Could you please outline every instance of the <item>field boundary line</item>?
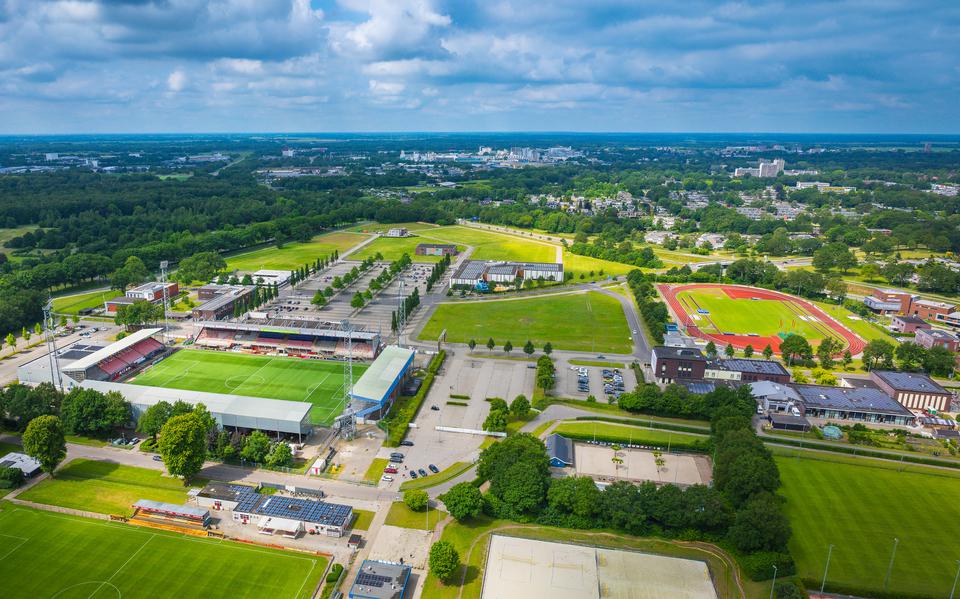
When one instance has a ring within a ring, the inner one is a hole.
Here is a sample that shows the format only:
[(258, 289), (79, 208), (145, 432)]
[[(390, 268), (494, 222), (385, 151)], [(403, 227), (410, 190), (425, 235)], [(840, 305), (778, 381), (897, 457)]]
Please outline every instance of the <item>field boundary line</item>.
[(131, 554), (128, 558), (109, 578), (99, 584), (92, 593), (88, 595), (88, 599), (93, 597), (102, 589), (105, 584), (110, 584), (110, 581), (132, 560), (137, 556), (140, 552), (157, 534), (152, 534), (133, 554)]
[[(235, 392), (240, 388), (246, 384), (251, 378), (265, 368), (271, 365), (275, 361), (276, 357), (271, 357), (268, 361), (255, 371), (249, 375), (246, 379), (231, 391), (239, 395), (243, 395)], [(263, 381), (266, 383), (266, 380)]]
[[(311, 568), (307, 572), (302, 583), (298, 589), (292, 599), (299, 599), (301, 593), (309, 578), (316, 566), (316, 560), (311, 560)], [(329, 563), (332, 563), (332, 558)]]
[(0, 557), (0, 561), (11, 555), (20, 548), (31, 539), (12, 535), (0, 534), (0, 536), (17, 539), (21, 541), (17, 545), (5, 553)]

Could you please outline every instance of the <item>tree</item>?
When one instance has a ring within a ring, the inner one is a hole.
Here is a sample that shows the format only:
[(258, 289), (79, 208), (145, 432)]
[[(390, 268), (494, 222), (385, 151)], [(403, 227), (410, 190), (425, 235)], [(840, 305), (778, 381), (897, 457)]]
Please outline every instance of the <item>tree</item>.
[(873, 263), (866, 263), (861, 266), (860, 271), (860, 276), (869, 281), (871, 280), (875, 280), (879, 277), (881, 273), (880, 268), (877, 264)]
[(113, 272), (111, 276), (111, 287), (123, 293), (128, 286), (142, 283), (150, 277), (150, 272), (146, 267), (141, 259), (135, 256), (129, 256), (125, 261), (122, 267)]
[(293, 453), (289, 444), (283, 441), (279, 441), (274, 444), (265, 458), (267, 464), (274, 467), (279, 467), (290, 466), (293, 461)]
[(271, 443), (269, 437), (261, 431), (257, 430), (247, 436), (241, 453), (241, 457), (246, 460), (256, 463), (262, 463), (271, 449)]
[(359, 292), (355, 292), (355, 293), (351, 300), (350, 304), (354, 309), (358, 309), (363, 307), (365, 303), (363, 296)]
[(118, 309), (115, 318), (115, 324), (128, 328), (154, 323), (163, 318), (163, 308), (161, 304), (157, 304), (144, 300), (137, 300), (132, 303), (127, 305), (121, 305)]
[(405, 491), (403, 498), (404, 503), (411, 511), (423, 511), (427, 508), (429, 501), (429, 497), (426, 491), (418, 489)]
[(136, 430), (150, 436), (155, 441), (163, 426), (172, 415), (173, 406), (168, 401), (161, 401), (146, 409), (139, 418)]
[(38, 336), (42, 334), (43, 330), (40, 323), (36, 323), (34, 326), (34, 334), (38, 335)]
[(894, 362), (894, 348), (892, 344), (884, 340), (877, 339), (867, 343), (862, 353), (864, 366), (867, 370), (871, 370), (879, 368), (884, 369), (889, 369), (893, 368)]
[(895, 348), (895, 355), (898, 362), (899, 369), (907, 371), (915, 371), (920, 369), (926, 356), (926, 349), (922, 346), (914, 342), (905, 342)]
[(805, 359), (809, 359), (814, 354), (809, 343), (803, 336), (796, 334), (790, 334), (780, 343), (780, 350), (782, 355), (787, 359), (788, 363), (792, 364), (794, 359), (798, 357)]
[(546, 342), (543, 347), (543, 353), (549, 356), (552, 353), (553, 349), (552, 345), (550, 342)]
[(477, 344), (475, 340), (471, 338), (468, 343), (468, 347), (472, 352), (474, 350)]
[(503, 432), (506, 430), (507, 422), (507, 410), (492, 410), (489, 413), (483, 424), (483, 429), (490, 432)]
[(914, 273), (915, 267), (909, 263), (892, 260), (880, 268), (882, 276), (892, 283), (902, 286), (907, 282)]
[(767, 344), (762, 351), (762, 353), (765, 359), (770, 360), (774, 353), (771, 345)]
[(35, 418), (29, 422), (22, 436), (22, 444), (25, 452), (39, 462), (43, 471), (53, 476), (54, 471), (66, 456), (66, 444), (63, 426), (59, 417), (51, 415), (43, 415)]
[(8, 333), (5, 339), (6, 340), (6, 344), (12, 348), (16, 348), (16, 336), (11, 332), (12, 333)]
[(830, 369), (833, 365), (833, 356), (840, 348), (840, 343), (833, 338), (827, 337), (821, 341), (817, 349), (816, 354), (823, 369)]
[(97, 437), (102, 437), (117, 427), (127, 424), (131, 417), (131, 406), (120, 393), (112, 391), (105, 394), (95, 390), (79, 387), (75, 387), (63, 398), (60, 413), (66, 433), (90, 435)]
[(162, 427), (157, 447), (169, 474), (182, 477), (186, 486), (192, 477), (201, 470), (206, 457), (207, 439), (208, 430), (206, 424), (194, 412), (171, 417)]
[(839, 277), (833, 277), (826, 280), (825, 289), (829, 296), (833, 297), (839, 304), (842, 304), (848, 293), (848, 284)]
[(748, 344), (745, 348), (744, 347), (743, 353), (746, 358), (751, 358), (753, 355), (755, 350), (754, 350), (753, 346)]
[(922, 366), (925, 371), (935, 376), (946, 377), (950, 376), (954, 372), (955, 354), (948, 349), (942, 346), (936, 345), (927, 350), (922, 362)]
[(729, 538), (739, 550), (748, 553), (756, 551), (782, 551), (786, 546), (791, 534), (791, 527), (778, 502), (782, 500), (769, 493), (763, 493), (749, 500), (735, 516), (734, 522), (729, 531)]
[(482, 512), (483, 506), (483, 497), (478, 487), (468, 482), (462, 482), (455, 485), (448, 491), (440, 497), (449, 512), (456, 520), (461, 521), (479, 516)]
[(705, 347), (705, 352), (708, 357), (717, 357), (718, 353), (716, 345), (713, 341), (709, 341)]
[(509, 411), (512, 416), (519, 418), (524, 418), (529, 414), (531, 407), (529, 400), (522, 394), (516, 396), (514, 400), (510, 404)]
[(206, 282), (214, 279), (218, 273), (226, 269), (226, 263), (222, 255), (216, 252), (208, 251), (197, 253), (180, 261), (175, 277), (179, 281), (185, 282), (198, 281)]
[(43, 415), (56, 415), (60, 412), (63, 394), (50, 383), (42, 383), (32, 388), (22, 384), (15, 383), (8, 386), (3, 394), (3, 408), (11, 420), (17, 421), (18, 427), (21, 431), (34, 419)]
[(528, 356), (532, 355), (535, 351), (535, 348), (533, 344), (530, 340), (527, 340), (527, 341), (523, 348), (524, 353), (528, 355)]
[(503, 351), (509, 354), (512, 351), (513, 347), (512, 343), (508, 340), (509, 341), (506, 341), (503, 347)]
[(489, 338), (486, 344), (487, 349), (491, 351), (495, 348), (496, 345), (493, 339), (494, 338)]
[(844, 352), (842, 359), (842, 362), (845, 369), (849, 368), (849, 367), (853, 360), (852, 354), (849, 349)]
[(733, 344), (727, 344), (724, 351), (725, 355), (729, 358), (730, 358), (734, 357), (735, 353), (735, 348), (731, 345)]
[(448, 541), (438, 541), (431, 546), (429, 557), (429, 566), (430, 572), (440, 580), (445, 582), (450, 580), (451, 576), (460, 569), (460, 557), (453, 545)]

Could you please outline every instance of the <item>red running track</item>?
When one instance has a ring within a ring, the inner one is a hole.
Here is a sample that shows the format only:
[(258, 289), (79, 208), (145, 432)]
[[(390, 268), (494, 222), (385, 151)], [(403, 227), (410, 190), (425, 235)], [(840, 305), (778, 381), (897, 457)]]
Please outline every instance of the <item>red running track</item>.
[(695, 283), (678, 285), (660, 284), (657, 288), (666, 301), (677, 320), (683, 324), (691, 336), (713, 341), (722, 347), (730, 343), (737, 348), (742, 349), (751, 344), (759, 352), (768, 342), (774, 351), (779, 353), (780, 336), (768, 336), (732, 335), (708, 333), (702, 332), (677, 298), (677, 293), (699, 289), (722, 289), (731, 299), (755, 299), (789, 302), (801, 307), (844, 339), (852, 355), (860, 354), (866, 345), (864, 340), (813, 304), (799, 298), (775, 291), (745, 286), (720, 284)]

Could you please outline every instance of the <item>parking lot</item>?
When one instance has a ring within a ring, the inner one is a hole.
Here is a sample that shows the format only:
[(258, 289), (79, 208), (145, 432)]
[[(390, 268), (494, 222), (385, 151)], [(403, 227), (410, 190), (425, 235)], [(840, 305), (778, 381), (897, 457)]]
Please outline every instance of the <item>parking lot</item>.
[(599, 401), (607, 401), (611, 398), (616, 398), (625, 391), (633, 391), (636, 385), (636, 376), (630, 368), (607, 368), (588, 366), (562, 365), (558, 367), (558, 388), (565, 395), (579, 399), (584, 399), (592, 394)]

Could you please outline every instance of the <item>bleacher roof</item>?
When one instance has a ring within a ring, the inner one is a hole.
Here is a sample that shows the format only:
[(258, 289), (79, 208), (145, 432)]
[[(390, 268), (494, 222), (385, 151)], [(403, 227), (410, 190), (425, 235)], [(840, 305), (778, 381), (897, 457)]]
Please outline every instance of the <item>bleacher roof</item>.
[(383, 402), (395, 388), (404, 374), (411, 364), (415, 354), (414, 350), (392, 345), (384, 348), (377, 358), (354, 385), (352, 397), (359, 400), (371, 402)]
[[(328, 337), (340, 339), (347, 339), (347, 332), (340, 323), (314, 320), (301, 320), (278, 318), (268, 319), (249, 319), (244, 322), (214, 321), (204, 321), (198, 324), (204, 328), (235, 331), (278, 333)], [(373, 341), (379, 338), (379, 333), (364, 330), (358, 326), (350, 335), (354, 340)]]
[(134, 503), (132, 507), (152, 511), (158, 511), (173, 514), (182, 515), (187, 517), (204, 519), (210, 516), (207, 509), (143, 499)]
[(110, 358), (146, 339), (152, 337), (163, 330), (160, 328), (146, 328), (133, 333), (116, 342), (94, 352), (68, 365), (65, 365), (61, 368), (63, 372), (84, 372), (89, 368), (97, 365), (101, 362)]

